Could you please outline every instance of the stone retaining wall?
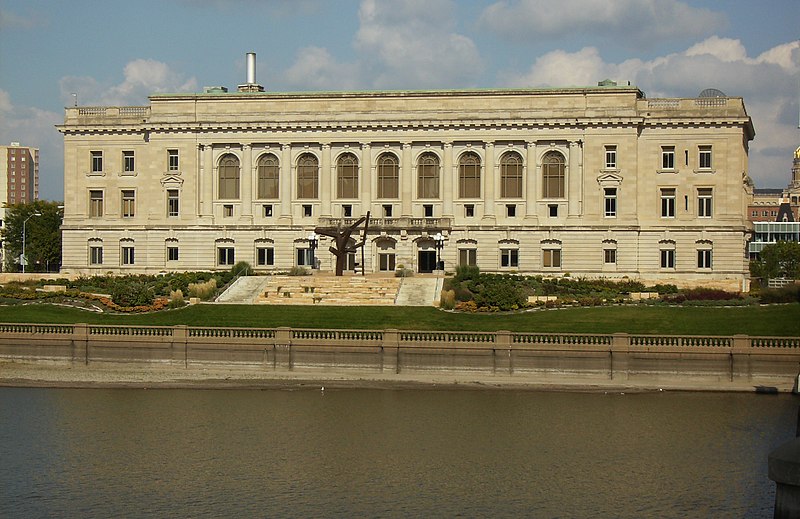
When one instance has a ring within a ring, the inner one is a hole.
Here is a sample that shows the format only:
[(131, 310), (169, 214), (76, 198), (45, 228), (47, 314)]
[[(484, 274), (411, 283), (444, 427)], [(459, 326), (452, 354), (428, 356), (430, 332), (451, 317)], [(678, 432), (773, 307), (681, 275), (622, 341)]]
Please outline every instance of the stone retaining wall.
[(269, 372), (337, 372), (398, 374), (409, 373), (475, 374), (485, 378), (495, 375), (533, 382), (542, 382), (554, 377), (590, 377), (626, 383), (646, 382), (655, 383), (664, 378), (711, 384), (723, 389), (732, 383), (792, 388), (800, 367), (800, 337), (702, 336), (658, 336), (627, 334), (562, 334), (499, 332), (444, 332), (393, 330), (339, 330), (282, 328), (264, 329), (175, 326), (171, 327), (92, 325), (0, 324), (0, 360), (60, 363), (67, 365), (166, 365), (187, 370), (209, 368), (239, 368)]

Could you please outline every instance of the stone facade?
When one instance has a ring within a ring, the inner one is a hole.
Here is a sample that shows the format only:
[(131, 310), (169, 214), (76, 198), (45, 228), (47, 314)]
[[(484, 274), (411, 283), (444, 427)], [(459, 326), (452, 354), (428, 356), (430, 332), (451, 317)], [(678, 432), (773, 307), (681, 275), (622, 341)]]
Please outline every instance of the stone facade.
[[(367, 272), (393, 271), (401, 266), (421, 273), (435, 269), (438, 251), (447, 271), (462, 263), (475, 263), (484, 271), (554, 275), (628, 277), (650, 281), (742, 287), (746, 285), (748, 143), (755, 134), (741, 98), (647, 99), (637, 88), (612, 85), (593, 88), (438, 91), (302, 93), (236, 92), (212, 89), (203, 94), (151, 95), (149, 107), (70, 107), (60, 128), (65, 140), (65, 212), (63, 230), (63, 271), (77, 273), (136, 273), (181, 270), (226, 269), (242, 259), (262, 271), (285, 271), (295, 265), (310, 265), (309, 235), (315, 227), (347, 223), (371, 212), (364, 267)], [(329, 239), (323, 237), (316, 250), (317, 267), (326, 272), (335, 267)], [(439, 232), (445, 238), (439, 252), (432, 237)]]

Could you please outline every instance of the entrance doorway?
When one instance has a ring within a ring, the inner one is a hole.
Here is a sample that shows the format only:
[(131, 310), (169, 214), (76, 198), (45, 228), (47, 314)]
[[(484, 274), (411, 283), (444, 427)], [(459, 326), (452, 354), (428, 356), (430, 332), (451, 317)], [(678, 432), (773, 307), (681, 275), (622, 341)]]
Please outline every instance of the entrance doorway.
[(418, 273), (431, 273), (435, 270), (436, 266), (436, 251), (418, 251)]

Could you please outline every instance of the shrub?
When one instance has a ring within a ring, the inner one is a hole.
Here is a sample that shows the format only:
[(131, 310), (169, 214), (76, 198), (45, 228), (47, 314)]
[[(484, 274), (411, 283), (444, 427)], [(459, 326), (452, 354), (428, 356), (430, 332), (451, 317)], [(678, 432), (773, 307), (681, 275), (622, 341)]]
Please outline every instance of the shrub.
[(395, 277), (412, 277), (414, 273), (413, 270), (405, 268), (401, 266), (395, 270)]
[(299, 266), (294, 266), (289, 270), (288, 275), (291, 276), (305, 276), (310, 275), (310, 271), (307, 269), (303, 267)]
[(111, 300), (117, 305), (121, 307), (128, 307), (147, 306), (152, 305), (155, 299), (154, 290), (146, 282), (135, 279), (127, 279), (123, 278), (116, 282), (111, 292)]
[(759, 295), (761, 302), (765, 304), (776, 303), (783, 303), (800, 302), (800, 285), (796, 284), (785, 286), (779, 289), (763, 289)]
[(459, 282), (470, 280), (475, 280), (479, 277), (480, 273), (479, 267), (476, 265), (458, 265), (456, 271), (455, 280)]
[(212, 278), (204, 282), (192, 283), (188, 284), (188, 292), (190, 297), (196, 297), (202, 300), (208, 300), (215, 294), (217, 286), (217, 282), (216, 278)]
[(693, 288), (681, 291), (687, 301), (718, 301), (737, 300), (743, 298), (740, 294), (712, 288)]
[(182, 291), (180, 289), (170, 292), (169, 304), (169, 308), (180, 308), (186, 304), (184, 298)]
[(441, 296), (440, 307), (444, 309), (450, 310), (454, 308), (456, 303), (455, 291), (451, 290), (443, 290)]
[(248, 276), (253, 274), (253, 268), (248, 262), (244, 261), (238, 261), (231, 269), (231, 273), (233, 277), (240, 276)]

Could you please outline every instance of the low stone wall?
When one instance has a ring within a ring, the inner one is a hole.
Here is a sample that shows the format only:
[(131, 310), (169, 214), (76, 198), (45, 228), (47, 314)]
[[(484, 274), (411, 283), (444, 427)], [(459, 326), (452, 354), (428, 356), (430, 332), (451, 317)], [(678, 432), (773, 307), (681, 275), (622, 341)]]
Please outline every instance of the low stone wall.
[(733, 383), (792, 388), (800, 365), (800, 337), (701, 336), (658, 336), (627, 334), (562, 334), (499, 332), (445, 332), (390, 330), (335, 330), (278, 328), (274, 329), (89, 325), (0, 324), (0, 360), (60, 363), (68, 365), (166, 365), (182, 369), (239, 368), (268, 372), (323, 372), (380, 373), (389, 376), (406, 373), (471, 374), (483, 379), (495, 376), (539, 383), (552, 378), (583, 377), (626, 383), (656, 383), (662, 379), (698, 382), (723, 389)]

